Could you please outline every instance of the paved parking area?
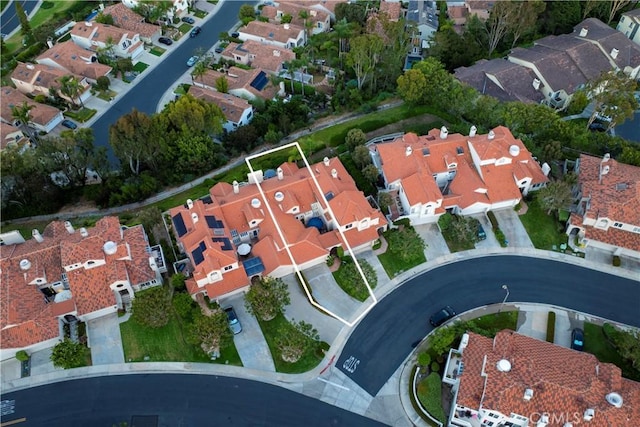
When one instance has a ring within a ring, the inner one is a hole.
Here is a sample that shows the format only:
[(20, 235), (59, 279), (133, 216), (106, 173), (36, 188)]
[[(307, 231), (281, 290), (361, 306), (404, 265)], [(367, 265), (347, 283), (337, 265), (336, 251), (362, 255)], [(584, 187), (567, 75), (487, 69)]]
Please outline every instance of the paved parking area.
[(252, 369), (271, 372), (275, 372), (275, 368), (271, 354), (261, 329), (255, 317), (246, 310), (244, 302), (244, 294), (239, 294), (220, 301), (221, 306), (233, 305), (243, 329), (241, 333), (234, 335), (234, 342), (244, 367)]
[(115, 364), (125, 362), (119, 325), (119, 321), (117, 313), (112, 314), (95, 319), (87, 322), (87, 330), (93, 365)]
[[(523, 248), (535, 248), (529, 237), (517, 214), (513, 209), (509, 208), (510, 209), (503, 209), (495, 211), (494, 212), (500, 228), (503, 232), (509, 244), (509, 246)], [(492, 231), (490, 227), (488, 231)]]
[(319, 304), (343, 319), (348, 320), (355, 315), (361, 303), (344, 292), (336, 282), (328, 266), (324, 263), (305, 270), (304, 274), (311, 286), (314, 298)]

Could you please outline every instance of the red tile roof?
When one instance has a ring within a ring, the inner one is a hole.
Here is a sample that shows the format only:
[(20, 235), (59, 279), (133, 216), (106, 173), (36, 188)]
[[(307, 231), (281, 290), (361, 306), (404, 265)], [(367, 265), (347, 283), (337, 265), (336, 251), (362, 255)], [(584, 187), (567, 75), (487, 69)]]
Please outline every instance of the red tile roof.
[(107, 65), (97, 62), (97, 58), (94, 52), (84, 49), (71, 41), (58, 43), (44, 52), (36, 58), (36, 62), (56, 66), (74, 74), (80, 75), (92, 80), (97, 80), (98, 77), (105, 76), (111, 72), (112, 68)]
[(188, 93), (198, 99), (202, 99), (209, 103), (212, 103), (218, 106), (227, 120), (237, 124), (241, 122), (242, 117), (246, 110), (252, 108), (250, 104), (245, 100), (233, 95), (195, 86), (191, 86)]
[[(252, 256), (261, 258), (265, 269), (264, 276), (293, 267), (280, 234), (256, 185), (250, 184), (234, 186), (221, 181), (210, 189), (211, 204), (197, 199), (190, 210), (188, 206), (180, 206), (170, 210), (171, 216), (181, 215), (187, 231), (179, 240), (195, 268), (193, 278), (204, 282), (212, 270), (221, 271), (223, 280), (206, 285), (207, 292), (212, 289), (214, 294), (209, 297), (216, 297), (247, 285), (249, 279), (237, 272), (244, 272), (241, 261), (236, 254), (237, 240), (230, 251), (209, 244), (212, 237), (225, 237), (233, 241), (235, 237), (259, 229), (258, 241), (252, 240)], [(285, 240), (298, 265), (325, 258), (332, 247), (339, 245), (341, 241), (334, 229), (321, 235), (316, 227), (308, 227), (296, 217), (301, 215), (308, 219), (316, 203), (323, 210), (324, 203), (305, 167), (301, 170), (294, 163), (286, 163), (281, 166), (282, 180), (275, 177), (262, 181), (261, 185)], [(354, 223), (353, 227), (346, 234), (351, 246), (356, 247), (374, 241), (377, 237), (377, 229), (386, 226), (386, 220), (382, 214), (370, 206), (340, 161), (336, 158), (310, 166), (337, 217), (338, 224)], [(199, 265), (195, 264), (192, 253), (201, 243), (205, 244), (204, 259)], [(222, 228), (212, 229), (206, 219), (207, 215), (221, 221)], [(369, 223), (363, 224), (364, 231), (356, 230), (361, 220), (369, 218)], [(240, 265), (239, 269), (221, 270), (236, 262)], [(192, 294), (202, 290), (192, 284), (189, 290)], [(195, 224), (191, 217), (194, 213), (198, 218)], [(248, 234), (242, 241), (249, 241)]]
[[(404, 190), (411, 205), (445, 200), (446, 207), (457, 205), (463, 210), (477, 203), (493, 204), (521, 198), (521, 193), (516, 180), (529, 178), (532, 184), (548, 182), (548, 180), (537, 163), (521, 141), (514, 138), (508, 128), (500, 126), (492, 130), (494, 136), (490, 139), (487, 135), (464, 136), (460, 134), (450, 134), (444, 139), (440, 139), (440, 130), (434, 129), (424, 136), (409, 133), (391, 142), (376, 144), (372, 149), (379, 153), (382, 163), (382, 167), (387, 183), (401, 182)], [(437, 174), (444, 174), (455, 170), (455, 175), (449, 186), (449, 194), (443, 195), (432, 177)]]
[(34, 107), (34, 108), (30, 110), (31, 122), (43, 126), (45, 126), (53, 120), (57, 116), (62, 114), (57, 108), (44, 104), (36, 103), (12, 87), (4, 86), (0, 90), (0, 101), (1, 99), (0, 117), (7, 122), (13, 123), (15, 119), (13, 117), (12, 108), (22, 106), (24, 102)]
[(131, 31), (138, 34), (142, 37), (151, 38), (157, 34), (160, 35), (161, 31), (161, 26), (150, 24), (145, 22), (143, 17), (127, 7), (122, 3), (118, 2), (116, 4), (106, 7), (102, 13), (105, 15), (111, 15), (114, 21), (114, 25), (125, 30)]
[[(508, 416), (513, 413), (528, 417), (538, 414), (549, 413), (549, 427), (559, 427), (571, 420), (557, 418), (562, 414), (568, 414), (581, 422), (584, 411), (590, 408), (595, 410), (594, 418), (586, 424), (594, 427), (627, 426), (635, 425), (635, 420), (640, 419), (640, 383), (622, 378), (620, 369), (612, 364), (599, 362), (593, 355), (576, 351), (518, 334), (512, 331), (505, 330), (498, 333), (494, 340), (469, 332), (469, 341), (461, 356), (465, 371), (458, 377), (460, 382), (457, 405), (476, 410), (480, 408), (486, 411), (497, 411)], [(622, 408), (615, 408), (605, 400), (605, 396), (612, 392), (618, 393), (624, 401)], [(498, 370), (497, 362), (505, 359), (511, 364), (508, 372)], [(528, 401), (523, 398), (526, 389), (533, 389), (533, 397)]]
[(277, 90), (269, 80), (262, 90), (258, 90), (250, 85), (259, 75), (263, 71), (259, 69), (246, 70), (236, 67), (230, 67), (227, 73), (215, 70), (207, 70), (203, 75), (199, 76), (194, 79), (194, 85), (216, 90), (216, 81), (223, 76), (227, 79), (229, 93), (238, 94), (235, 92), (248, 92), (251, 96), (258, 97), (265, 99), (272, 99), (276, 94)]
[(252, 66), (254, 68), (259, 68), (271, 73), (277, 73), (281, 71), (283, 63), (295, 60), (296, 56), (295, 52), (267, 44), (252, 40), (247, 40), (240, 44), (230, 42), (221, 55), (224, 59), (231, 60)]
[[(155, 274), (150, 268), (146, 237), (141, 226), (121, 230), (118, 217), (104, 217), (98, 221), (94, 227), (87, 229), (88, 236), (83, 237), (78, 229), (71, 234), (60, 220), (47, 225), (42, 235), (42, 242), (30, 239), (23, 243), (0, 247), (0, 268), (1, 272), (0, 287), (2, 294), (0, 301), (0, 327), (2, 331), (2, 348), (12, 348), (25, 347), (47, 339), (56, 338), (59, 333), (57, 317), (74, 311), (80, 316), (115, 305), (115, 296), (110, 287), (116, 280), (128, 281), (134, 286), (155, 279)], [(37, 284), (51, 284), (63, 281), (64, 267), (87, 263), (93, 260), (97, 266), (90, 268), (78, 267), (66, 272), (69, 288), (73, 298), (57, 303), (47, 303)], [(105, 255), (103, 245), (108, 241), (113, 241), (119, 247), (114, 255)], [(25, 259), (30, 265), (27, 269), (21, 268), (21, 263), (25, 264)], [(35, 324), (42, 329), (35, 332)]]

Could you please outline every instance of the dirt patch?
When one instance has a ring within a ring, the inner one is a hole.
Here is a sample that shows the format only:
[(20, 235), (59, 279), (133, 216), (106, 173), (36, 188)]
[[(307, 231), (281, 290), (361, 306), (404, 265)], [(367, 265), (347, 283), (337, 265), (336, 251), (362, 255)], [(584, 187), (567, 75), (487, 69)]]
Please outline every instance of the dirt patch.
[(98, 210), (98, 208), (94, 202), (85, 200), (63, 206), (58, 213), (67, 216), (76, 214), (80, 214), (85, 212), (89, 212)]
[(407, 130), (407, 128), (416, 127), (435, 122), (447, 124), (438, 117), (430, 114), (426, 114), (418, 116), (399, 121), (395, 123), (387, 125), (383, 127), (370, 132), (366, 133), (367, 140), (374, 138), (378, 136), (390, 134), (398, 132), (403, 132)]

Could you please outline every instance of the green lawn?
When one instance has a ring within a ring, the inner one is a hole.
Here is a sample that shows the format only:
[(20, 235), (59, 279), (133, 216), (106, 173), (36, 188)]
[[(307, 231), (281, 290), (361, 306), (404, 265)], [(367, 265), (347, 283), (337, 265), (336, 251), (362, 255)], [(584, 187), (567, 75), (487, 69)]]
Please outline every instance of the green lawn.
[(141, 73), (147, 68), (149, 67), (149, 65), (143, 62), (140, 61), (136, 63), (133, 68), (133, 71)]
[[(293, 327), (281, 313), (268, 322), (257, 319), (259, 323), (268, 345), (273, 358), (276, 371), (284, 373), (301, 373), (306, 372), (314, 368), (321, 362), (323, 357), (321, 349), (323, 343), (318, 343), (315, 348), (310, 349), (303, 355), (301, 359), (294, 363), (289, 363), (282, 360), (280, 351), (277, 347), (276, 343), (277, 331), (282, 327)], [(323, 348), (328, 349), (328, 347), (325, 343)]]
[(446, 422), (446, 416), (442, 404), (442, 387), (441, 383), (442, 379), (438, 373), (432, 372), (417, 385), (417, 394), (421, 404), (426, 409), (429, 414), (441, 422)]
[(217, 363), (224, 364), (228, 361), (230, 365), (243, 366), (234, 344), (221, 350), (221, 357), (214, 361), (199, 347), (189, 343), (184, 339), (187, 333), (186, 326), (177, 316), (174, 312), (168, 324), (161, 328), (154, 329), (143, 326), (131, 319), (120, 325), (121, 334), (126, 362), (141, 362), (148, 356), (148, 361), (199, 362), (204, 363)]
[[(440, 227), (442, 231), (442, 234), (446, 242), (448, 247), (451, 252), (458, 252), (468, 250), (475, 249), (475, 242), (464, 239), (460, 239), (454, 236), (453, 227), (449, 227), (445, 228), (448, 221), (447, 220), (453, 221), (457, 221), (459, 219), (446, 212), (439, 220)], [(478, 222), (477, 220), (474, 221)]]
[(198, 10), (200, 9), (196, 10), (195, 10), (194, 14), (196, 17), (201, 19), (206, 17), (208, 13), (202, 10)]
[(116, 92), (111, 90), (106, 90), (108, 91), (100, 91), (97, 95), (97, 97), (108, 102), (109, 101), (111, 101), (117, 94)]
[(154, 46), (154, 47), (150, 49), (150, 53), (154, 55), (159, 57), (160, 56), (167, 51), (166, 50), (166, 49)]
[(504, 311), (499, 313), (490, 314), (474, 319), (473, 321), (476, 326), (487, 331), (493, 331), (497, 332), (504, 329), (517, 330), (518, 311)]
[(526, 214), (520, 216), (521, 221), (536, 249), (552, 250), (553, 246), (560, 247), (560, 244), (566, 244), (568, 240), (568, 236), (564, 232), (564, 225), (557, 221), (553, 215), (548, 215), (540, 206), (536, 198), (527, 202), (528, 210)]
[(632, 367), (632, 365), (621, 357), (614, 346), (610, 344), (604, 334), (601, 326), (587, 322), (586, 321), (583, 326), (584, 334), (584, 351), (592, 354), (597, 357), (599, 361), (613, 364), (621, 368), (623, 377), (636, 381), (640, 381), (640, 372)]
[(82, 123), (87, 121), (97, 113), (97, 110), (83, 107), (79, 110), (75, 111), (68, 111), (64, 113), (64, 115), (74, 119)]
[[(427, 261), (423, 251), (415, 252), (415, 256), (409, 260), (404, 260), (400, 257), (392, 253), (392, 244), (389, 238), (390, 234), (400, 232), (397, 229), (389, 230), (383, 233), (389, 245), (389, 247), (385, 253), (377, 256), (389, 277), (392, 278), (399, 274), (423, 263)], [(414, 238), (420, 238), (416, 234)]]
[[(351, 259), (351, 257), (345, 257), (348, 261), (342, 261), (338, 270), (332, 273), (335, 280), (342, 290), (353, 298), (363, 302), (370, 296), (367, 288), (359, 272), (356, 268), (354, 263)], [(359, 260), (362, 270), (371, 269), (371, 266), (366, 267), (363, 263), (367, 262), (363, 260)], [(375, 288), (375, 283), (369, 282), (369, 285)]]
[(190, 24), (186, 23), (182, 23), (178, 28), (181, 33), (183, 34), (187, 34), (191, 31), (192, 27)]

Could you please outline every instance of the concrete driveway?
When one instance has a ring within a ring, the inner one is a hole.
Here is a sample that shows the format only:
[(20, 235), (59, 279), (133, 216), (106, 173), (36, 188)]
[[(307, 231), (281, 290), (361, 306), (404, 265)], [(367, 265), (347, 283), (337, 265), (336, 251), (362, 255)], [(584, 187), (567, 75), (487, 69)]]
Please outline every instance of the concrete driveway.
[(360, 307), (361, 303), (344, 292), (336, 282), (328, 266), (324, 263), (308, 269), (303, 272), (312, 290), (314, 298), (319, 304), (343, 319), (348, 320), (354, 315)]
[(439, 257), (450, 253), (448, 246), (436, 223), (430, 224), (417, 225), (413, 227), (427, 245), (424, 251), (425, 255), (427, 261), (431, 261)]
[(492, 229), (492, 226), (488, 218), (483, 213), (478, 215), (473, 215), (473, 217), (479, 221), (482, 226), (484, 230), (487, 238), (476, 243), (474, 248), (478, 249), (500, 248), (500, 244), (496, 238), (494, 233)]
[[(503, 232), (510, 246), (516, 247), (535, 248), (529, 237), (517, 214), (513, 209), (509, 208), (510, 209), (503, 209), (495, 211), (494, 212), (500, 228)], [(490, 227), (488, 231), (492, 231)]]
[(244, 294), (240, 294), (220, 301), (221, 308), (229, 305), (233, 306), (243, 329), (241, 333), (234, 335), (234, 342), (244, 367), (252, 369), (271, 372), (275, 372), (275, 368), (271, 354), (261, 329), (256, 318), (246, 311), (244, 300)]
[(90, 346), (93, 365), (97, 365), (125, 363), (118, 317), (117, 313), (113, 313), (87, 322), (87, 326), (88, 341)]

